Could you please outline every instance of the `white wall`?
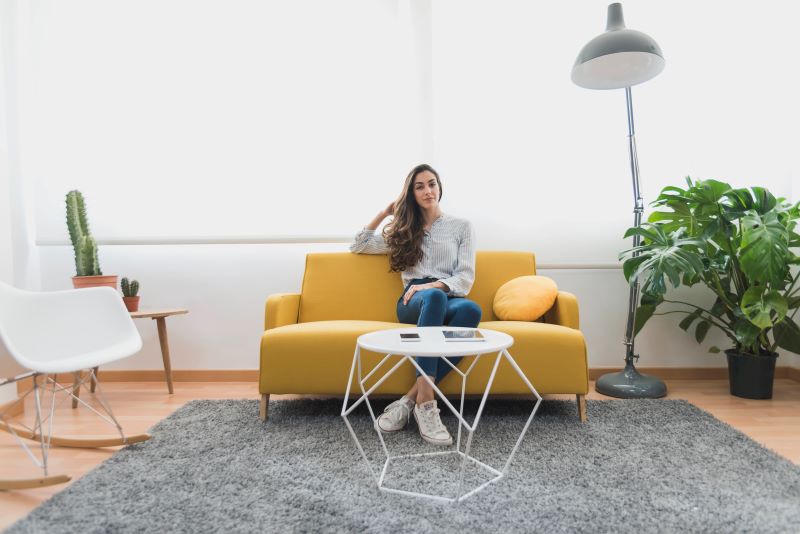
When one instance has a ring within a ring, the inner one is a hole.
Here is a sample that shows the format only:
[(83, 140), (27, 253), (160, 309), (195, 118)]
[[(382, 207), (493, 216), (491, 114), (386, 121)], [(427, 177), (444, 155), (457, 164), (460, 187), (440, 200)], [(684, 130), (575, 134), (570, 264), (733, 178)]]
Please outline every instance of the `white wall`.
[[(263, 330), (264, 301), (269, 294), (299, 291), (303, 273), (305, 254), (311, 251), (345, 251), (346, 244), (291, 245), (195, 245), (173, 246), (108, 246), (101, 249), (101, 260), (106, 272), (137, 278), (141, 283), (142, 308), (187, 307), (190, 315), (168, 318), (173, 369), (254, 369), (258, 367), (260, 337)], [(587, 339), (590, 367), (617, 367), (624, 358), (623, 338), (627, 300), (627, 285), (618, 269), (542, 269), (539, 273), (552, 277), (563, 290), (575, 293), (580, 303), (582, 329)], [(640, 367), (689, 367), (725, 366), (724, 356), (707, 354), (708, 347), (715, 343), (724, 349), (727, 345), (722, 334), (711, 333), (702, 347), (677, 327), (677, 320), (674, 315), (653, 318), (637, 339), (637, 351), (641, 356)], [(73, 265), (70, 247), (41, 247), (43, 289), (69, 288)], [(141, 354), (107, 367), (111, 369), (158, 369), (162, 366), (155, 326), (150, 320), (136, 322), (146, 344)], [(781, 364), (788, 363), (789, 358), (782, 358)]]

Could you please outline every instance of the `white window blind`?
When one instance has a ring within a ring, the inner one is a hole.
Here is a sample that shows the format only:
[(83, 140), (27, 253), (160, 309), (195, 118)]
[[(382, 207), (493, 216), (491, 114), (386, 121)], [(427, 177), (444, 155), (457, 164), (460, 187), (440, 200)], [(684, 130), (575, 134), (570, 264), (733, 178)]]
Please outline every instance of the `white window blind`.
[(352, 235), (398, 193), (406, 173), (420, 158), (418, 87), (413, 47), (409, 47), (413, 15), (407, 2), (380, 0), (323, 1), (163, 0), (154, 1), (76, 0), (68, 2), (44, 1), (31, 13), (30, 84), (33, 90), (24, 118), (32, 120), (28, 170), (36, 182), (38, 240), (65, 239), (64, 194), (74, 188), (85, 193), (93, 233), (100, 238)]
[[(633, 220), (624, 91), (589, 91), (572, 85), (569, 72), (580, 47), (605, 29), (606, 5), (573, 0), (545, 3), (516, 0), (385, 0), (201, 1), (41, 0), (25, 19), (29, 44), (19, 62), (26, 83), (19, 120), (23, 134), (22, 174), (35, 183), (36, 227), (38, 240), (66, 240), (63, 197), (70, 188), (84, 191), (94, 232), (100, 239), (351, 235), (397, 195), (407, 170), (420, 161), (432, 162), (443, 176), (445, 211), (474, 221), (480, 248), (534, 249), (544, 263), (616, 263), (618, 252), (629, 245), (621, 236)], [(800, 180), (798, 82), (794, 25), (800, 13), (800, 4), (775, 0), (760, 3), (676, 0), (667, 4), (630, 0), (624, 4), (627, 26), (653, 35), (665, 54), (666, 68), (660, 76), (632, 89), (643, 194), (648, 204), (665, 185), (681, 184), (686, 175), (768, 187), (779, 195), (792, 196), (791, 183)]]

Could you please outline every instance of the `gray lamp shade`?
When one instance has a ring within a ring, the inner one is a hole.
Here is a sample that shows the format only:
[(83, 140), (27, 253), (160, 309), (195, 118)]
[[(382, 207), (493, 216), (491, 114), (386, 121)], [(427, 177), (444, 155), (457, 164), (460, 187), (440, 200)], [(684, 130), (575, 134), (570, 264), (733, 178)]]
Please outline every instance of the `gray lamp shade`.
[(665, 63), (660, 47), (652, 38), (641, 32), (625, 28), (621, 4), (615, 3), (608, 6), (608, 18), (606, 31), (590, 41), (579, 53), (572, 70), (571, 80), (579, 86), (591, 89), (616, 89), (628, 87), (647, 81), (657, 75), (663, 70)]

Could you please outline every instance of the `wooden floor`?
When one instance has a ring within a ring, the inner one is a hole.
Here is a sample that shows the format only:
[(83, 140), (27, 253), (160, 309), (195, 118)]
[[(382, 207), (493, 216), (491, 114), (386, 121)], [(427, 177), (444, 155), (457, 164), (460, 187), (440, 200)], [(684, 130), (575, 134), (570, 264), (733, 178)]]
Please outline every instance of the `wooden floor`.
[[(800, 465), (800, 382), (778, 378), (775, 382), (774, 398), (766, 401), (740, 399), (729, 395), (727, 380), (668, 380), (669, 398), (684, 399), (709, 412), (779, 454)], [(258, 399), (257, 385), (253, 383), (201, 383), (181, 382), (175, 384), (175, 395), (168, 395), (164, 382), (115, 383), (108, 382), (103, 387), (114, 411), (127, 433), (145, 432), (152, 426), (188, 401), (195, 399)], [(84, 450), (80, 449), (52, 448), (50, 456), (50, 474), (70, 474), (75, 480), (111, 456), (115, 449)], [(64, 489), (68, 484), (33, 490), (0, 492), (0, 530), (4, 529), (26, 514), (52, 495)], [(67, 435), (85, 434), (113, 435), (112, 429), (85, 408), (71, 410), (68, 403), (64, 403), (57, 413), (57, 433)], [(7, 434), (0, 432), (0, 478), (36, 477), (40, 474), (13, 439)], [(596, 393), (593, 384), (588, 399), (609, 399)], [(34, 409), (30, 403), (26, 408), (28, 422)], [(591, 408), (588, 414), (591, 421)]]

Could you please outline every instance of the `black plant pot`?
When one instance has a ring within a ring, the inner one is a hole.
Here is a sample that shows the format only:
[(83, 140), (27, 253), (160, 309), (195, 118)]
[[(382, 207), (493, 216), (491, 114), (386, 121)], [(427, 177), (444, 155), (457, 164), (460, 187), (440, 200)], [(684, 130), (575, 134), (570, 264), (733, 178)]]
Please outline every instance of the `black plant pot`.
[(751, 399), (772, 399), (775, 368), (778, 353), (766, 353), (758, 356), (741, 353), (733, 349), (725, 350), (728, 362), (730, 393), (734, 396)]

